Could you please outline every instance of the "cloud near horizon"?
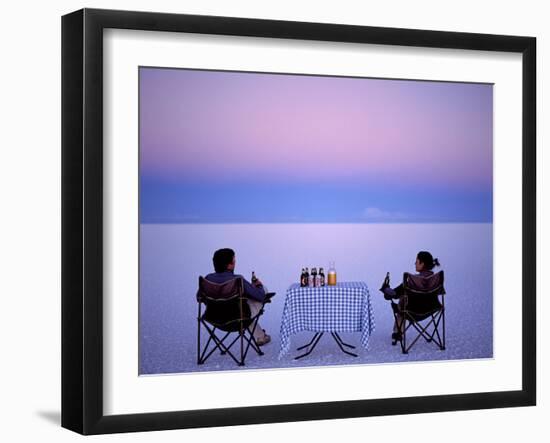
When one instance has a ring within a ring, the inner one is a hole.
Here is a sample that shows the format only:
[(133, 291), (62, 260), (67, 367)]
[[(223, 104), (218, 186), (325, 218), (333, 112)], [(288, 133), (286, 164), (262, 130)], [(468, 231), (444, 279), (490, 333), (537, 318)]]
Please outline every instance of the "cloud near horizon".
[(365, 220), (370, 221), (404, 221), (411, 218), (411, 215), (400, 212), (396, 212), (383, 210), (377, 207), (368, 207), (362, 212), (362, 216)]

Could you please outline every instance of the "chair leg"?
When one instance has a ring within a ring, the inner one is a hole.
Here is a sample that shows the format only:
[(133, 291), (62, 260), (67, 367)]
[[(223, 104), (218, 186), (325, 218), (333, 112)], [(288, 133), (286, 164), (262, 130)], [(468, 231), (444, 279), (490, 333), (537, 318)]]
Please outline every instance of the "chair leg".
[(211, 341), (212, 341), (212, 337), (209, 337), (206, 343), (203, 351), (201, 355), (200, 353), (198, 359), (198, 364), (203, 364), (209, 356), (213, 353), (216, 348), (215, 346), (207, 356), (206, 353)]
[(398, 333), (400, 338), (399, 339), (401, 347), (402, 353), (404, 354), (408, 354), (408, 351), (410, 347), (408, 349), (406, 344), (407, 342), (407, 330), (410, 328), (411, 324), (409, 319), (409, 323), (407, 326), (407, 314), (406, 312), (402, 312), (401, 317), (401, 322), (398, 324), (399, 328)]
[(442, 339), (443, 337), (442, 343), (443, 341), (442, 345), (441, 350), (445, 350), (446, 348), (446, 342), (445, 315), (445, 308), (443, 305), (441, 313), (442, 317)]
[[(260, 315), (263, 310), (263, 308), (253, 319), (252, 323), (248, 326), (247, 330), (252, 340), (251, 344), (253, 348), (257, 353), (257, 354), (261, 356), (264, 355), (256, 341), (253, 332), (256, 328), (258, 324)], [(252, 329), (249, 328), (252, 327)]]
[(241, 325), (241, 328), (239, 332), (240, 338), (240, 353), (241, 357), (240, 361), (239, 366), (244, 366), (244, 331)]
[[(264, 354), (257, 342), (254, 336), (253, 332), (255, 331), (258, 324), (260, 315), (263, 313), (263, 307), (258, 314), (253, 318), (251, 323), (248, 327), (244, 328), (243, 334), (245, 339), (247, 343), (243, 358), (243, 365), (250, 348), (251, 347), (256, 351), (258, 355), (262, 356)], [(246, 336), (246, 332), (248, 332), (248, 337)], [(252, 326), (252, 330), (250, 330), (250, 326)]]
[[(230, 332), (227, 332), (224, 336), (220, 341), (223, 343), (227, 338), (230, 334)], [(220, 353), (221, 355), (225, 355), (227, 351), (223, 350), (225, 349), (220, 349)], [(226, 348), (229, 349), (230, 349), (231, 345)]]
[(431, 315), (431, 320), (421, 333), (428, 330), (429, 325), (433, 323), (433, 330), (431, 334), (427, 337), (422, 334), (426, 340), (429, 342), (433, 341), (441, 350), (445, 350), (444, 340), (439, 332), (439, 325), (442, 324), (442, 334), (444, 334), (444, 311), (440, 311), (434, 315)]
[[(429, 335), (426, 339), (427, 342), (432, 342), (434, 339), (434, 334), (436, 333), (437, 329), (438, 328), (434, 328), (434, 330), (431, 335)], [(432, 321), (435, 321), (434, 316), (432, 313), (431, 317)]]
[(222, 353), (225, 354), (233, 347), (233, 346), (239, 339), (240, 337), (241, 336), (237, 335), (226, 348), (228, 350), (224, 352)]
[[(229, 348), (233, 343), (228, 347), (223, 342), (229, 334), (226, 334), (222, 340), (219, 339), (215, 333), (216, 328), (210, 329), (207, 325), (203, 323), (204, 327), (206, 328), (210, 335), (209, 340), (213, 340), (215, 344), (214, 348), (204, 357), (202, 359), (203, 364), (213, 352), (218, 349), (226, 353), (238, 364), (240, 364), (240, 362), (233, 354), (229, 349)], [(206, 346), (204, 352), (206, 354)]]
[(398, 320), (396, 315), (395, 325), (396, 333), (399, 338), (392, 338), (392, 345), (395, 346), (399, 342), (401, 349), (403, 354), (407, 354), (408, 350), (406, 346), (406, 331), (410, 326), (410, 324), (407, 326), (406, 320), (404, 316), (402, 317), (401, 321)]
[(401, 342), (401, 347), (403, 355), (404, 354), (408, 354), (409, 349), (407, 348), (406, 343), (406, 334), (407, 330), (410, 326), (410, 321), (408, 327), (407, 325), (407, 321), (405, 315), (403, 315), (402, 323), (403, 329), (400, 342)]
[(200, 350), (201, 350), (200, 346), (201, 336), (201, 324), (200, 326), (201, 318), (201, 304), (199, 301), (198, 306), (197, 327), (197, 364), (202, 364), (200, 356), (201, 354)]
[[(442, 350), (446, 349), (439, 333), (439, 325), (443, 317), (442, 318), (443, 313), (439, 313), (439, 315), (434, 316), (432, 315), (431, 319), (424, 327), (420, 322), (414, 321), (414, 318), (409, 319), (409, 326), (407, 326), (406, 330), (410, 328), (411, 325), (418, 333), (418, 334), (414, 340), (409, 346), (405, 346), (405, 350), (408, 352), (417, 341), (422, 337), (428, 342), (432, 341)], [(433, 330), (431, 334), (427, 331), (433, 324)]]
[(213, 336), (215, 336), (215, 332), (216, 328), (213, 328), (211, 331), (205, 324), (204, 326), (207, 330), (209, 333), (209, 337), (203, 349), (202, 354), (200, 352), (200, 341), (198, 351), (199, 351), (198, 360), (197, 364), (202, 364), (206, 362), (206, 361), (215, 350), (219, 348), (214, 339), (214, 346), (207, 355), (207, 352), (211, 342), (213, 341)]
[(214, 339), (214, 345), (211, 350), (207, 353), (207, 351), (211, 341), (213, 341), (211, 336), (209, 338), (205, 346), (203, 353), (201, 357), (200, 364), (202, 364), (206, 362), (206, 360), (219, 348)]
[(434, 327), (434, 331), (432, 334), (432, 336), (436, 345), (441, 349), (443, 348), (442, 340), (441, 336), (439, 332), (439, 326), (441, 322), (442, 317), (442, 313), (440, 312), (437, 316), (437, 320), (435, 323)]
[(264, 353), (260, 348), (255, 339), (252, 332), (251, 333), (250, 329), (247, 329), (248, 334), (250, 338), (247, 338), (247, 342), (248, 340), (250, 341), (250, 345), (259, 356), (263, 356), (265, 354)]
[(259, 351), (259, 355), (263, 355), (263, 352), (261, 351), (256, 343), (254, 338), (252, 334), (249, 334), (248, 338), (246, 335), (247, 330), (246, 328), (243, 332), (244, 341), (246, 341), (246, 345), (243, 357), (243, 366), (246, 359), (248, 353), (251, 347), (255, 350)]
[(408, 354), (409, 351), (423, 335), (419, 330), (418, 328), (418, 324), (412, 320), (410, 318), (409, 320), (409, 324), (406, 329), (406, 330), (412, 327), (418, 331), (419, 333), (414, 340), (410, 343), (408, 347), (405, 344), (403, 353)]
[[(445, 350), (445, 336), (446, 332), (445, 327), (445, 313), (444, 304), (440, 311), (430, 315), (431, 319), (425, 326), (418, 321), (406, 311), (398, 312), (397, 305), (392, 302), (392, 306), (394, 317), (394, 329), (397, 333), (397, 337), (392, 337), (392, 345), (396, 345), (399, 340), (402, 353), (406, 355), (416, 342), (422, 337), (428, 342), (434, 342), (441, 350)], [(419, 333), (410, 344), (407, 344), (407, 332), (412, 327)], [(439, 327), (440, 323), (443, 327), (440, 335)], [(429, 329), (433, 324), (433, 330)]]
[[(225, 343), (229, 336), (233, 332), (228, 332), (221, 338), (216, 335), (216, 327), (212, 328), (203, 320), (200, 317), (200, 305), (199, 308), (198, 326), (197, 337), (197, 364), (204, 364), (214, 351), (219, 350), (221, 355), (228, 354), (236, 362), (238, 366), (244, 366), (249, 349), (252, 348), (260, 356), (264, 354), (257, 343), (254, 337), (253, 332), (258, 323), (259, 315), (255, 316), (251, 324), (247, 328), (242, 324), (235, 338), (228, 344)], [(209, 332), (209, 337), (204, 347), (201, 352), (201, 325)], [(239, 353), (234, 355), (231, 348), (239, 341)], [(215, 343), (213, 347), (210, 346), (211, 342)]]
[[(394, 323), (393, 330), (397, 333), (401, 334), (402, 326), (402, 322), (399, 321), (399, 317), (394, 307), (398, 306), (392, 300), (392, 309), (394, 317)], [(393, 338), (393, 334), (394, 332), (392, 332), (392, 346), (396, 345), (398, 341), (401, 341), (401, 338), (397, 339)]]

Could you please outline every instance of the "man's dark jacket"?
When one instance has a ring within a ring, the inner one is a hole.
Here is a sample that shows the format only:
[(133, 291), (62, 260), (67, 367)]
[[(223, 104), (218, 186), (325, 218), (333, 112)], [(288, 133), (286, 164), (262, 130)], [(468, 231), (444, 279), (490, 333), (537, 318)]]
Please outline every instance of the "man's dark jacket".
[(243, 279), (244, 287), (244, 293), (247, 298), (262, 302), (265, 300), (265, 292), (263, 288), (254, 286), (250, 283), (243, 277), (241, 275), (235, 274), (231, 271), (225, 271), (223, 272), (217, 272), (209, 274), (205, 277), (205, 279), (214, 283), (220, 284), (235, 278), (241, 277)]

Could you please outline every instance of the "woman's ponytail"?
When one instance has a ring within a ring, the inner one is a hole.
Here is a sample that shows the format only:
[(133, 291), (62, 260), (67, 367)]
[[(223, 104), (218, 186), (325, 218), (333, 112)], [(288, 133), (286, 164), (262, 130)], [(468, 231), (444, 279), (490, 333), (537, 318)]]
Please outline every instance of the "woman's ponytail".
[(422, 263), (424, 264), (425, 269), (430, 270), (431, 270), (436, 266), (440, 266), (439, 260), (436, 258), (434, 259), (431, 253), (427, 251), (420, 251), (417, 255), (417, 259)]

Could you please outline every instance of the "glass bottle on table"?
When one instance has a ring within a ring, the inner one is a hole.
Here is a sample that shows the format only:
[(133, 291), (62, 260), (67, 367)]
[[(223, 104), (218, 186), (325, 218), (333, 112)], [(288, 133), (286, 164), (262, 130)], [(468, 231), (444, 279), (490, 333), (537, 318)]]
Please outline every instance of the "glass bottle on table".
[(316, 268), (312, 268), (311, 275), (311, 282), (310, 286), (315, 287), (316, 285), (317, 276), (317, 272)]
[(337, 280), (337, 276), (334, 262), (330, 262), (330, 264), (328, 272), (328, 285), (331, 286), (336, 286)]
[(309, 271), (308, 267), (305, 268), (304, 281), (304, 287), (310, 286), (309, 285), (309, 280), (310, 276), (309, 275)]
[(322, 287), (324, 287), (326, 283), (325, 278), (325, 276), (323, 268), (321, 267), (319, 271), (319, 275), (320, 285)]
[(318, 270), (315, 280), (315, 285), (316, 287), (320, 287), (321, 285), (321, 269), (323, 268), (319, 268), (319, 272)]

